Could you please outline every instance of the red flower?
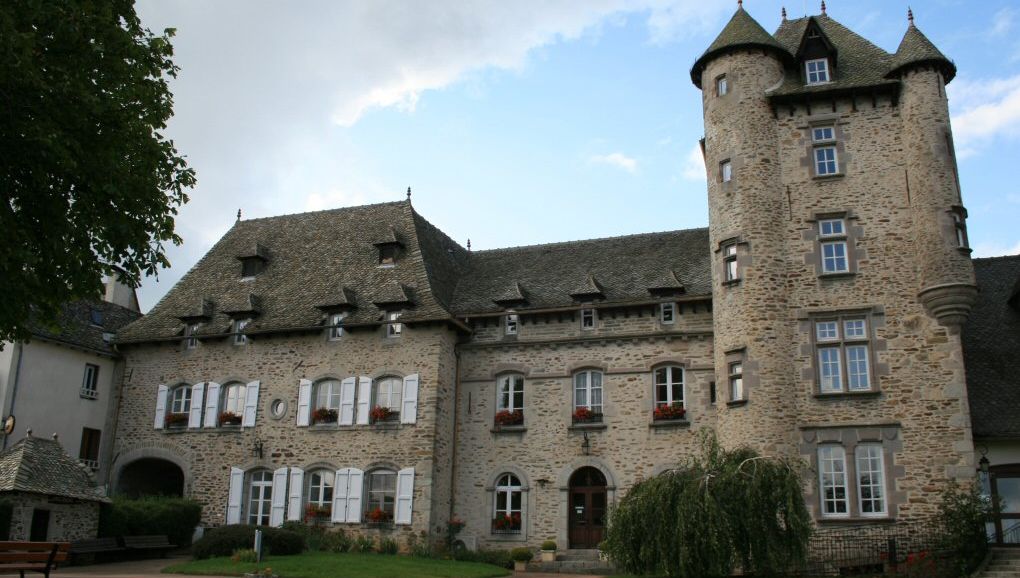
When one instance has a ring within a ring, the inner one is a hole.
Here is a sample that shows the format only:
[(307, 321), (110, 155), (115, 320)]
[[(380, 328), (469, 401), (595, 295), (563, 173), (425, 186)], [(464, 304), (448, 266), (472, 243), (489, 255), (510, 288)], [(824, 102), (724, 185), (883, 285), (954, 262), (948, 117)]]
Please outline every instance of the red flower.
[(519, 410), (501, 410), (495, 414), (495, 425), (506, 426), (519, 425), (523, 424), (523, 411), (518, 409)]
[(315, 410), (312, 414), (313, 422), (316, 423), (323, 423), (336, 422), (338, 418), (338, 410), (329, 408), (322, 407)]
[(370, 412), (370, 416), (373, 422), (387, 421), (397, 414), (388, 407), (380, 406), (374, 406)]
[(220, 425), (237, 425), (242, 423), (242, 416), (229, 411), (225, 411), (220, 413), (218, 417)]
[(391, 517), (389, 513), (382, 509), (377, 507), (373, 510), (366, 512), (366, 517), (370, 522), (375, 523), (381, 523), (389, 521)]
[(166, 426), (171, 427), (183, 425), (187, 424), (189, 420), (189, 415), (186, 413), (169, 413), (166, 415), (165, 422)]
[(670, 405), (668, 404), (660, 404), (654, 409), (653, 416), (653, 420), (678, 420), (684, 418), (686, 411), (680, 402), (676, 402)]

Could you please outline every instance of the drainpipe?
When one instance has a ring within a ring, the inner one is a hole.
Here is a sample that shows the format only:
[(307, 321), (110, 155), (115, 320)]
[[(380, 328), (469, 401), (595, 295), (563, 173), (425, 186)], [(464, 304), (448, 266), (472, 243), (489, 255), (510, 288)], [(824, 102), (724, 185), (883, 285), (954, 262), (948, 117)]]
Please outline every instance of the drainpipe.
[[(11, 387), (10, 406), (7, 415), (16, 415), (14, 411), (15, 401), (18, 385), (19, 383), (23, 357), (24, 345), (20, 342), (18, 342), (13, 345), (17, 351), (17, 360), (14, 379)], [(4, 435), (2, 445), (0, 449), (6, 449), (10, 435)]]
[(448, 519), (452, 520), (454, 515), (456, 490), (457, 452), (459, 424), (458, 406), (460, 383), (460, 353), (455, 343), (455, 375), (453, 397), (453, 434), (452, 439), (450, 491), (450, 501)]

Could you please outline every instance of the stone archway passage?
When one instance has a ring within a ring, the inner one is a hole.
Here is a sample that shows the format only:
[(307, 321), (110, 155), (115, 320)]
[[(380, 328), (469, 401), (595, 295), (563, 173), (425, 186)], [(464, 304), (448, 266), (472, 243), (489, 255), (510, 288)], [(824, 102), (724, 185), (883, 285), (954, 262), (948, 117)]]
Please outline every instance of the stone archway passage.
[(604, 474), (594, 467), (583, 467), (574, 472), (570, 478), (569, 487), (568, 521), (569, 533), (569, 549), (594, 549), (604, 537), (607, 497), (607, 483)]
[(184, 473), (178, 465), (170, 461), (157, 458), (142, 458), (126, 464), (122, 469), (117, 482), (116, 493), (131, 498), (146, 496), (169, 496), (182, 497), (184, 486)]

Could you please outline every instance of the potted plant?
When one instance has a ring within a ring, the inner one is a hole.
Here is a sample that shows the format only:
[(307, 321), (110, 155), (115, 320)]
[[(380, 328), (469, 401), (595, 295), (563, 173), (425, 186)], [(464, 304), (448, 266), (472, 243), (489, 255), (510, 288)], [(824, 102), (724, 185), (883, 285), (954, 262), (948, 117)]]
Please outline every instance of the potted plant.
[(370, 412), (370, 418), (373, 423), (389, 421), (393, 419), (397, 416), (397, 413), (385, 406), (374, 406)]
[(524, 547), (519, 547), (511, 550), (511, 558), (514, 562), (514, 571), (523, 572), (527, 570), (527, 563), (533, 559), (534, 555), (530, 548)]
[(496, 413), (494, 421), (496, 426), (515, 426), (522, 425), (524, 420), (523, 411), (519, 409), (517, 410), (502, 410)]
[(165, 424), (167, 428), (181, 428), (186, 427), (189, 420), (189, 415), (186, 413), (167, 413), (165, 420)]
[(324, 423), (336, 423), (338, 420), (338, 410), (329, 408), (322, 407), (324, 408), (317, 408), (312, 414), (313, 423), (317, 424)]
[(678, 402), (674, 402), (673, 404), (663, 404), (659, 405), (654, 409), (653, 416), (653, 421), (681, 420), (684, 419), (686, 411), (682, 404)]
[(219, 425), (222, 426), (241, 425), (242, 421), (242, 416), (233, 412), (229, 411), (224, 411), (219, 414)]
[(600, 561), (609, 561), (608, 552), (608, 545), (607, 540), (603, 540), (597, 544), (597, 548), (598, 554)]
[(556, 553), (557, 545), (555, 541), (550, 538), (542, 543), (541, 548), (541, 558), (542, 562), (556, 562)]

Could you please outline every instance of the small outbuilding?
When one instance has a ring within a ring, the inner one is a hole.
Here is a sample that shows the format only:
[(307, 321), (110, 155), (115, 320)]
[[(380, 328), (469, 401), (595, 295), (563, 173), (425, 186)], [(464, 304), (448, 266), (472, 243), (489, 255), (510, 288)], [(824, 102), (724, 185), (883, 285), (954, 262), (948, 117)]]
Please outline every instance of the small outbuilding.
[(88, 467), (68, 455), (58, 440), (33, 437), (30, 430), (27, 436), (0, 454), (0, 501), (9, 503), (10, 518), (8, 527), (0, 528), (0, 538), (6, 531), (8, 540), (55, 541), (68, 541), (95, 538), (98, 530), (100, 503), (109, 502), (104, 490), (98, 487)]

